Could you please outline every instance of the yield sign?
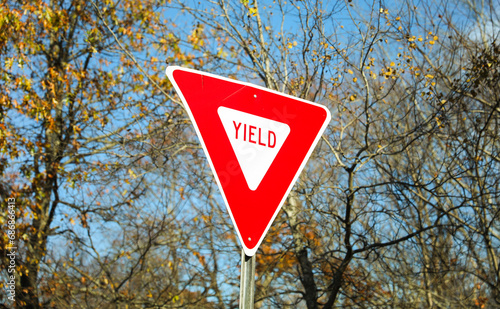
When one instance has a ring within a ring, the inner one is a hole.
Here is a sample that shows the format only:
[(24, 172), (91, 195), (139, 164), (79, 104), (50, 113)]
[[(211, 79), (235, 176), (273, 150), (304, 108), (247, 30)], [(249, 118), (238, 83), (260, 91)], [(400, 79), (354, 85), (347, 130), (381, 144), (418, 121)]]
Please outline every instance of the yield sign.
[(187, 111), (205, 152), (245, 253), (248, 257), (254, 255), (322, 134), (330, 119), (330, 112), (323, 106), (254, 85), (194, 70), (170, 66), (165, 72), (175, 88)]

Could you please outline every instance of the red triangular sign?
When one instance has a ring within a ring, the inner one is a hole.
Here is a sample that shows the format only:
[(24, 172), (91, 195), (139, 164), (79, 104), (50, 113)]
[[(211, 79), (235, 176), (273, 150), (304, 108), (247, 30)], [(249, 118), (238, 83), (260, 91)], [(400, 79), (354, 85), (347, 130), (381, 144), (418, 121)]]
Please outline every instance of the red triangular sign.
[(323, 106), (258, 86), (194, 70), (177, 67), (168, 67), (166, 72), (183, 103), (195, 128), (209, 162), (246, 255), (250, 256), (254, 255), (322, 134), (331, 119), (330, 112)]

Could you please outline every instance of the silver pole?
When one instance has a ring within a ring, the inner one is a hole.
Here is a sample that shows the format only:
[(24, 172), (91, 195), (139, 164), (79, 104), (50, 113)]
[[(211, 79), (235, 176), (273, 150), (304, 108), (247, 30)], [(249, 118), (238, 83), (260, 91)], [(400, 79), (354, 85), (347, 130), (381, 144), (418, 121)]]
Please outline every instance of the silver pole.
[(254, 296), (255, 274), (255, 255), (250, 257), (245, 255), (244, 251), (242, 250), (241, 272), (240, 289), (240, 298), (239, 309), (254, 309)]

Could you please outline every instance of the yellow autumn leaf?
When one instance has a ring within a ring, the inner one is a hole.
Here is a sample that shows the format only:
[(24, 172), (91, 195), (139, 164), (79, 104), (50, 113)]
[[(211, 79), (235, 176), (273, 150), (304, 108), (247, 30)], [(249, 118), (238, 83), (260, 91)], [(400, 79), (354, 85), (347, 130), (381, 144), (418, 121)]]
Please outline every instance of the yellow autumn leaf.
[(256, 7), (251, 7), (250, 9), (249, 7), (249, 12), (252, 16), (256, 16), (258, 12)]
[(128, 172), (132, 179), (135, 179), (137, 176), (132, 169), (129, 169)]

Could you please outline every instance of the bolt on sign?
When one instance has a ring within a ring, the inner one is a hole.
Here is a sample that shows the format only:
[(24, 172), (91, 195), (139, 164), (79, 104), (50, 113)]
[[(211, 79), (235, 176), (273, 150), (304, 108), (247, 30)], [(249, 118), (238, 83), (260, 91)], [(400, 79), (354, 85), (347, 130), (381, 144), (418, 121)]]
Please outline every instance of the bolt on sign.
[(199, 71), (169, 65), (166, 72), (187, 111), (207, 157), (243, 249), (247, 256), (253, 256), (282, 206), (313, 150), (327, 126), (331, 118), (329, 110), (321, 105), (287, 95), (255, 85)]

